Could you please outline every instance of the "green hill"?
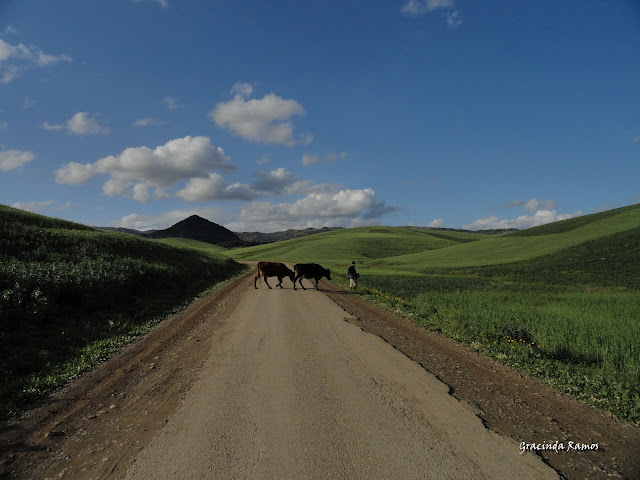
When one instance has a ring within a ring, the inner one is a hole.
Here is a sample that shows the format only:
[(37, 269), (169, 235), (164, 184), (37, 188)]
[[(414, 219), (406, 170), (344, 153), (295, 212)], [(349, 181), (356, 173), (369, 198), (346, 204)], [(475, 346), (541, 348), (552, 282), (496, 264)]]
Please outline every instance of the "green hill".
[(299, 262), (317, 262), (334, 268), (349, 264), (354, 260), (361, 264), (369, 265), (391, 254), (402, 255), (442, 249), (491, 237), (490, 235), (467, 232), (452, 232), (417, 230), (401, 227), (361, 227), (338, 230), (290, 240), (252, 247), (231, 250), (226, 254), (237, 260), (273, 260)]
[(557, 389), (640, 424), (640, 239), (640, 204), (515, 232), (493, 235), (470, 232), (436, 231), (391, 227), (363, 227), (326, 233), (309, 238), (229, 251), (228, 256), (238, 259), (316, 262), (335, 270), (334, 282), (346, 286), (345, 271), (351, 260), (357, 261), (360, 278), (359, 292), (367, 298), (409, 318), (415, 323), (461, 341), (474, 349), (546, 381)]
[(214, 285), (236, 274), (244, 268), (227, 257), (186, 248), (179, 248), (133, 235), (105, 231), (66, 221), (38, 215), (0, 205), (0, 346), (0, 418), (19, 406), (20, 398), (27, 399), (61, 383), (63, 379), (76, 374), (144, 330), (155, 321)]

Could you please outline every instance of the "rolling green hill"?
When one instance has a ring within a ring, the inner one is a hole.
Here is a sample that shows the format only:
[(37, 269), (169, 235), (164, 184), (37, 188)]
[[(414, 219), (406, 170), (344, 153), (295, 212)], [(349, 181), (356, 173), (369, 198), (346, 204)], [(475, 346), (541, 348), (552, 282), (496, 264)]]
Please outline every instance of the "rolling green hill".
[(228, 256), (237, 260), (273, 260), (299, 262), (317, 262), (334, 268), (349, 264), (354, 260), (361, 264), (370, 264), (390, 255), (403, 255), (442, 249), (491, 237), (490, 235), (467, 232), (450, 232), (417, 230), (400, 227), (359, 227), (328, 232), (286, 241), (227, 251)]
[(229, 251), (228, 255), (235, 259), (316, 262), (332, 269), (333, 281), (346, 287), (346, 267), (355, 259), (361, 276), (359, 290), (361, 295), (411, 319), (415, 323), (461, 341), (476, 350), (542, 379), (558, 389), (640, 425), (640, 204), (514, 232), (493, 235), (468, 232), (434, 231), (392, 227), (364, 227), (331, 232), (309, 238)]
[(19, 406), (21, 401), (42, 393), (92, 365), (96, 361), (146, 329), (156, 321), (213, 285), (239, 273), (244, 267), (226, 257), (210, 251), (218, 247), (208, 244), (210, 253), (188, 248), (180, 248), (129, 234), (109, 232), (66, 221), (34, 214), (0, 205), (0, 418)]

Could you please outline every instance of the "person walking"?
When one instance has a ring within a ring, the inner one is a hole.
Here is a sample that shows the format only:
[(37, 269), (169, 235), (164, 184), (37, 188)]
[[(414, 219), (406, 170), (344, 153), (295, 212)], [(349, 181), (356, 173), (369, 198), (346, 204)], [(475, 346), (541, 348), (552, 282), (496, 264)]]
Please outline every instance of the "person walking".
[(356, 271), (356, 266), (355, 268), (356, 262), (354, 261), (353, 260), (351, 265), (348, 269), (347, 276), (349, 279), (349, 288), (354, 290), (353, 291), (355, 292), (357, 288), (358, 279), (359, 275)]

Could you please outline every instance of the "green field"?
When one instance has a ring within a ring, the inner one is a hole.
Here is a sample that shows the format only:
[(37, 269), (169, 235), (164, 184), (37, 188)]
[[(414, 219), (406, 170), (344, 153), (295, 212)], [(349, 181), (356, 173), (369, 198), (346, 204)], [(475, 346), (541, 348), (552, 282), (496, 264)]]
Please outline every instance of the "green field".
[(495, 234), (383, 226), (342, 229), (270, 244), (231, 250), (187, 239), (148, 240), (130, 235), (109, 232), (0, 206), (0, 390), (0, 416), (4, 416), (84, 370), (213, 285), (239, 274), (243, 269), (236, 260), (272, 260), (294, 262), (316, 262), (331, 269), (333, 282), (346, 287), (346, 269), (354, 259), (361, 275), (359, 295), (410, 319), (415, 323), (458, 340), (473, 349), (537, 377), (558, 389), (640, 425), (640, 206), (636, 205), (511, 233)]
[(361, 275), (360, 292), (369, 299), (406, 316), (421, 325), (456, 339), (479, 351), (544, 380), (556, 388), (636, 423), (640, 423), (640, 206), (636, 205), (501, 235), (393, 227), (365, 227), (335, 231), (284, 242), (228, 251), (226, 255), (239, 260), (273, 260), (297, 262), (316, 262), (331, 269), (334, 282), (346, 286), (346, 269), (354, 259)]
[(151, 241), (132, 235), (104, 231), (66, 221), (45, 217), (0, 205), (0, 354), (0, 419), (15, 412), (32, 399), (47, 392), (88, 368), (152, 326), (167, 315), (184, 306), (208, 289), (238, 274), (246, 268), (218, 253), (219, 248), (205, 243), (202, 251), (191, 248), (171, 246), (171, 241)]

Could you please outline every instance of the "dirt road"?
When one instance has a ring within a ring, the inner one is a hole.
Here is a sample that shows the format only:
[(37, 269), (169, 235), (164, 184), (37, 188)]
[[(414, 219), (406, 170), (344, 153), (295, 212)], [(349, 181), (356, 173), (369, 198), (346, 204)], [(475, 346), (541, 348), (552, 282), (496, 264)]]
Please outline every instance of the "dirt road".
[[(5, 426), (0, 433), (0, 478), (130, 478), (558, 478), (558, 473), (567, 478), (635, 478), (640, 437), (637, 428), (600, 414), (434, 334), (423, 331), (321, 281), (327, 292), (293, 290), (287, 279), (284, 289), (253, 288), (253, 276), (249, 274), (160, 325), (157, 329), (14, 424)], [(547, 442), (587, 438), (600, 443), (599, 452), (520, 453), (520, 441)], [(544, 421), (533, 412), (550, 408), (554, 417)]]
[(445, 385), (385, 342), (344, 321), (345, 312), (320, 292), (262, 288), (245, 294), (224, 326), (217, 332), (214, 351), (180, 408), (137, 459), (126, 478), (131, 479), (166, 478), (363, 478), (441, 479), (446, 478), (558, 478), (553, 471), (532, 455), (519, 455), (518, 444), (486, 429), (470, 408), (449, 396)]

